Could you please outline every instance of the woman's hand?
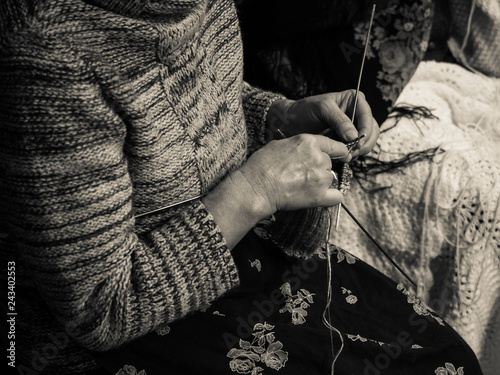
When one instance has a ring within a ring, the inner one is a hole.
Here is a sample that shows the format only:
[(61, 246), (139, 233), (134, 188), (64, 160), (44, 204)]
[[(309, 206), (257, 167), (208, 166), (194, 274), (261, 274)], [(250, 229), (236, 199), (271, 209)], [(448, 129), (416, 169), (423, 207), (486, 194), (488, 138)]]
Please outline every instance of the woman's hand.
[(332, 159), (338, 159), (342, 161), (347, 161), (351, 158), (345, 144), (321, 135), (302, 134), (282, 140), (271, 142), (253, 154), (243, 166), (238, 171), (252, 187), (255, 197), (263, 197), (265, 205), (261, 205), (264, 209), (263, 216), (269, 215), (279, 210), (291, 210), (321, 206), (334, 206), (342, 201), (342, 195), (337, 189), (331, 188), (334, 177), (331, 170), (332, 166)]
[(273, 103), (268, 112), (266, 124), (276, 135), (278, 139), (279, 130), (287, 137), (302, 133), (323, 134), (344, 142), (352, 141), (362, 134), (366, 134), (365, 138), (360, 141), (359, 147), (355, 148), (351, 153), (353, 157), (366, 154), (373, 148), (377, 141), (379, 134), (379, 127), (372, 115), (370, 107), (363, 94), (359, 93), (355, 117), (353, 125), (350, 119), (353, 110), (355, 97), (355, 90), (348, 90), (337, 93), (331, 93), (308, 97), (297, 101), (287, 100), (280, 100)]
[(334, 179), (331, 169), (333, 159), (348, 161), (351, 157), (346, 146), (342, 143), (321, 135), (302, 134), (278, 141), (273, 141), (254, 153), (243, 166), (233, 172), (202, 199), (204, 204), (219, 226), (229, 248), (233, 248), (240, 239), (260, 220), (280, 210), (290, 210), (322, 206), (335, 206), (343, 200), (341, 192), (331, 187)]
[[(355, 91), (340, 92), (315, 96), (296, 101), (282, 100), (274, 102), (269, 111), (266, 120), (268, 128), (274, 132), (276, 140), (282, 138), (279, 134), (283, 133), (286, 139), (271, 142), (253, 154), (242, 167), (232, 173), (202, 200), (208, 210), (218, 224), (229, 248), (233, 247), (257, 222), (279, 210), (291, 210), (321, 206), (335, 206), (343, 200), (341, 192), (331, 187), (334, 177), (331, 171), (332, 159), (347, 162), (353, 157), (367, 153), (372, 149), (378, 139), (379, 128), (363, 95), (359, 94), (354, 126), (347, 115), (352, 113)], [(360, 134), (367, 134), (358, 147), (349, 153), (344, 143), (354, 140)], [(320, 133), (331, 134), (330, 138)]]

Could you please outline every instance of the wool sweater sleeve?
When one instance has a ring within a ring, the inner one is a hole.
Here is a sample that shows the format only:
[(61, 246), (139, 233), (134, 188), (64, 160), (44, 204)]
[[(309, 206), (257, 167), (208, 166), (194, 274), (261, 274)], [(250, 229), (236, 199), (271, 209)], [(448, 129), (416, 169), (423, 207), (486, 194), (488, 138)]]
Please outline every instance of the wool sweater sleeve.
[(138, 235), (132, 209), (132, 186), (124, 146), (127, 134), (125, 126), (106, 101), (88, 68), (81, 59), (69, 50), (61, 49), (56, 40), (50, 42), (29, 38), (29, 42), (17, 40), (14, 47), (5, 47), (0, 56), (0, 188), (1, 196), (0, 213), (19, 249), (22, 261), (29, 270), (40, 293), (56, 317), (75, 338), (88, 349), (99, 351), (110, 349), (209, 305), (212, 301), (239, 283), (236, 266), (216, 223), (199, 200), (169, 213), (160, 227)]
[(270, 124), (270, 127), (266, 127), (266, 116), (273, 102), (277, 100), (286, 99), (283, 95), (277, 94), (272, 92), (264, 91), (244, 82), (243, 87), (243, 92), (242, 96), (244, 113), (247, 126), (248, 140), (248, 147), (249, 155), (270, 141), (273, 140), (274, 134), (271, 128), (274, 124)]

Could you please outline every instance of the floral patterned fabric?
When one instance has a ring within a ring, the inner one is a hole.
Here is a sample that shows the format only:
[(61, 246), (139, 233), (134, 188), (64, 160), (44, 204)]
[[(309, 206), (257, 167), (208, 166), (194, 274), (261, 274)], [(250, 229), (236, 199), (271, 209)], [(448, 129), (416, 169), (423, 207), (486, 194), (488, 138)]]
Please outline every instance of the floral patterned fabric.
[[(247, 81), (263, 88), (280, 92), (293, 99), (331, 91), (339, 91), (356, 88), (373, 1), (309, 1), (307, 7), (313, 10), (297, 11), (305, 6), (292, 0), (290, 5), (272, 8), (263, 11), (263, 0), (246, 0), (240, 3), (241, 20), (245, 47), (245, 72)], [(434, 0), (378, 0), (361, 83), (361, 88), (371, 105), (375, 117), (380, 124), (386, 119), (389, 110), (413, 74), (428, 48), (434, 13)]]
[[(252, 232), (232, 251), (240, 273), (241, 285), (224, 296), (207, 309), (175, 322), (116, 350), (100, 354), (97, 358), (111, 374), (125, 375), (246, 374), (254, 375), (289, 374), (330, 374), (333, 363), (336, 375), (395, 374), (481, 375), (481, 371), (475, 356), (460, 336), (403, 285), (398, 285), (351, 254), (333, 245), (329, 245), (332, 275), (332, 298), (327, 319), (333, 327), (332, 332), (324, 323), (324, 315), (327, 305), (328, 273), (326, 248), (322, 249), (312, 258), (302, 259), (288, 257), (272, 243)], [(254, 266), (259, 259), (260, 269)]]
[[(376, 23), (370, 36), (367, 53), (367, 60), (377, 59), (381, 66), (376, 77), (376, 86), (379, 90), (383, 99), (392, 105), (396, 100), (404, 87), (413, 74), (427, 49), (432, 23), (432, 0), (409, 2), (395, 2), (385, 9), (378, 12), (378, 19), (385, 18), (392, 21), (384, 27), (380, 22)], [(354, 26), (354, 39), (362, 43), (365, 41), (369, 24), (363, 21)]]

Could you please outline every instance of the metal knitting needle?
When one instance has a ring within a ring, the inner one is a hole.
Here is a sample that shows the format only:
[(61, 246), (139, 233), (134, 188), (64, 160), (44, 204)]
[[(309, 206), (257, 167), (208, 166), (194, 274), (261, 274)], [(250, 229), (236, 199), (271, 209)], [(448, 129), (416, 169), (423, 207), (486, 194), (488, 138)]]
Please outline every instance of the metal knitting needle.
[[(366, 137), (366, 134), (362, 134), (362, 135), (355, 139), (355, 140), (348, 143), (346, 145), (348, 152), (352, 152), (351, 151), (359, 142), (359, 141), (365, 137)], [(335, 207), (337, 207), (336, 214), (335, 229), (337, 232), (340, 220), (340, 204)]]
[(139, 214), (134, 216), (136, 219), (145, 216), (163, 211), (177, 206), (203, 197), (206, 194), (202, 194), (191, 198), (165, 206), (160, 208)]
[(382, 247), (370, 234), (347, 208), (344, 204), (341, 203), (340, 206), (344, 209), (357, 225), (367, 236), (372, 242), (383, 254), (395, 267), (416, 289), (417, 287), (416, 283), (402, 270), (402, 269), (387, 253)]
[(355, 96), (355, 98), (351, 122), (354, 122), (354, 120), (356, 112), (359, 93), (360, 85), (364, 68), (364, 65), (367, 53), (372, 26), (376, 7), (376, 4), (373, 4), (370, 20), (365, 42), (364, 50), (362, 60), (356, 91)]
[[(373, 4), (367, 33), (365, 41), (364, 52), (363, 51), (362, 61), (359, 74), (358, 79), (355, 95), (353, 110), (351, 120), (352, 123), (354, 123), (358, 100), (361, 81), (364, 68), (364, 65), (367, 53), (372, 26), (376, 7), (376, 4)], [(341, 204), (337, 205), (337, 213), (335, 223), (335, 230), (338, 231), (339, 223), (340, 222)], [(349, 148), (349, 152), (357, 145), (362, 137), (361, 137), (352, 142), (357, 142)]]

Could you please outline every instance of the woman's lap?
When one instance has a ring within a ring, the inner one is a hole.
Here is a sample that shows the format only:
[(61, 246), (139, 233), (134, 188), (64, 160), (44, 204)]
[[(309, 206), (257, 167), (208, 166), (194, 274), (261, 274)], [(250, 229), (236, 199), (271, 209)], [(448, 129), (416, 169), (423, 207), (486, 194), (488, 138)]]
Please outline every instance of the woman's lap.
[(99, 355), (97, 359), (112, 373), (134, 374), (132, 366), (138, 371), (144, 370), (147, 375), (162, 374), (257, 374), (272, 373), (295, 374), (330, 374), (333, 357), (338, 355), (335, 365), (335, 374), (432, 374), (447, 363), (457, 370), (462, 367), (466, 374), (481, 374), (479, 366), (473, 353), (464, 341), (444, 322), (401, 285), (396, 286), (393, 282), (371, 267), (340, 249), (332, 247), (332, 299), (329, 316), (332, 324), (338, 331), (331, 331), (324, 325), (322, 318), (327, 302), (328, 273), (325, 255), (307, 259), (298, 259), (287, 257), (271, 243), (250, 233), (233, 252), (240, 274), (241, 286), (228, 293), (203, 312), (197, 312), (164, 327), (116, 350)]

